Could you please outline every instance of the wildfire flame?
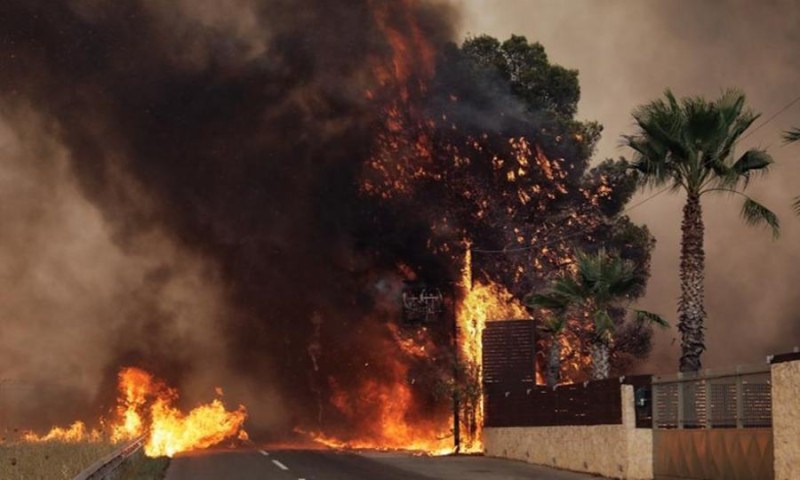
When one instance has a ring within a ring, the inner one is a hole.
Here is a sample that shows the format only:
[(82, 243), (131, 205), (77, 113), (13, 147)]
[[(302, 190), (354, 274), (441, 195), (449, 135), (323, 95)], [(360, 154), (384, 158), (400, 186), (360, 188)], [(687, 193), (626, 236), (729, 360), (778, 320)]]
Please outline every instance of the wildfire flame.
[(528, 318), (529, 316), (524, 306), (502, 285), (496, 283), (472, 282), (472, 259), (469, 244), (467, 245), (461, 282), (465, 295), (457, 310), (458, 341), (460, 361), (470, 368), (464, 369), (464, 374), (473, 378), (462, 379), (462, 383), (472, 383), (477, 395), (467, 399), (467, 405), (462, 405), (462, 422), (467, 428), (463, 441), (462, 452), (479, 452), (483, 451), (482, 432), (484, 416), (482, 397), (482, 333), (486, 326), (486, 321), (496, 321)]
[(48, 442), (77, 443), (87, 441), (95, 442), (100, 441), (102, 437), (102, 433), (97, 430), (88, 430), (86, 426), (83, 422), (77, 421), (67, 428), (56, 427), (46, 434), (42, 436), (38, 436), (32, 432), (27, 432), (23, 434), (23, 440), (28, 442), (37, 443)]
[[(177, 390), (169, 387), (144, 370), (133, 368), (125, 368), (120, 372), (118, 387), (119, 395), (114, 422), (104, 422), (110, 431), (109, 437), (113, 443), (129, 441), (142, 436), (146, 437), (144, 449), (146, 455), (151, 457), (164, 456), (171, 457), (180, 452), (208, 448), (230, 439), (246, 439), (247, 435), (242, 427), (247, 415), (244, 405), (233, 411), (227, 410), (220, 399), (215, 399), (184, 413), (174, 405), (179, 396)], [(56, 427), (46, 434), (39, 436), (32, 432), (25, 433), (23, 439), (30, 442), (60, 441), (65, 442), (98, 442), (105, 437), (99, 430), (88, 430), (83, 422), (77, 422), (67, 429)]]
[[(354, 409), (368, 407), (371, 420), (369, 428), (359, 432), (359, 437), (349, 440), (344, 440), (318, 432), (309, 434), (315, 441), (329, 447), (344, 449), (403, 450), (435, 455), (452, 453), (453, 449), (449, 423), (444, 419), (412, 419), (408, 417), (414, 410), (414, 397), (410, 386), (402, 377), (392, 382), (382, 383), (369, 379), (355, 392), (336, 391), (332, 401), (335, 407), (348, 416), (360, 414)], [(395, 375), (403, 377), (407, 374), (402, 363), (397, 363)]]

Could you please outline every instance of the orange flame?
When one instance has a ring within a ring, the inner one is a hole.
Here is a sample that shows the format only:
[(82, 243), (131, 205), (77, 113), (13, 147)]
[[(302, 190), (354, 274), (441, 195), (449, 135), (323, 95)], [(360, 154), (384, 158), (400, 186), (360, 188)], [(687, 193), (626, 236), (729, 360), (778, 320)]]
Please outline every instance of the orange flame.
[[(136, 368), (125, 368), (119, 374), (119, 398), (114, 422), (109, 423), (109, 439), (114, 443), (132, 440), (141, 436), (146, 436), (144, 451), (149, 457), (164, 456), (171, 457), (180, 452), (207, 448), (233, 438), (246, 439), (248, 434), (242, 429), (246, 416), (246, 409), (242, 406), (233, 411), (228, 411), (219, 399), (197, 407), (185, 414), (173, 405), (178, 399), (178, 391), (168, 387), (147, 372)], [(32, 442), (55, 441), (70, 442), (101, 441), (104, 436), (97, 430), (88, 431), (82, 422), (77, 422), (67, 429), (57, 427), (41, 437), (29, 432), (24, 435), (24, 440)]]
[[(367, 379), (357, 388), (351, 391), (342, 389), (334, 379), (328, 379), (332, 392), (331, 402), (338, 411), (352, 422), (359, 425), (358, 434), (346, 440), (324, 432), (309, 432), (297, 431), (311, 437), (315, 441), (328, 447), (346, 449), (399, 450), (418, 452), (428, 454), (445, 454), (453, 452), (451, 427), (449, 418), (435, 415), (419, 415), (413, 388), (414, 381), (408, 379), (409, 369), (402, 361), (392, 362), (391, 368), (386, 377), (379, 379)], [(393, 334), (407, 355), (414, 356), (424, 354), (425, 350), (410, 346), (410, 339), (402, 341), (398, 338), (399, 332), (392, 329)]]
[(66, 428), (55, 427), (45, 435), (39, 436), (32, 432), (27, 432), (23, 434), (23, 441), (34, 443), (51, 442), (70, 443), (93, 442), (99, 442), (102, 438), (101, 432), (97, 430), (88, 430), (86, 426), (83, 422), (77, 421), (70, 426)]
[(502, 285), (495, 283), (472, 282), (472, 261), (470, 248), (467, 244), (461, 283), (465, 295), (457, 311), (458, 338), (460, 362), (471, 368), (464, 369), (471, 378), (462, 379), (462, 382), (471, 382), (477, 394), (472, 398), (467, 398), (468, 405), (462, 405), (462, 421), (467, 427), (463, 440), (462, 452), (479, 452), (483, 451), (482, 432), (484, 416), (482, 397), (482, 333), (488, 321), (494, 321), (530, 318), (523, 305)]

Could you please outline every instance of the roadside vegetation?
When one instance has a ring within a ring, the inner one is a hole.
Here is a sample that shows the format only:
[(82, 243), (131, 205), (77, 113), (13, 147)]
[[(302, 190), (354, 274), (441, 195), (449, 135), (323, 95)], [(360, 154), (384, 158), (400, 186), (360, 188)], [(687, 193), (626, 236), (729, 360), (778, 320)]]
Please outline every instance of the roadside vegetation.
[[(121, 446), (107, 442), (87, 442), (69, 443), (54, 441), (40, 443), (18, 442), (0, 443), (0, 480), (71, 480), (82, 471)], [(122, 470), (118, 480), (159, 480), (164, 478), (170, 461), (168, 457), (150, 458), (142, 454), (134, 456)]]
[(0, 443), (0, 479), (7, 480), (70, 480), (83, 470), (118, 447), (110, 443), (102, 442), (67, 443), (57, 442), (32, 443), (22, 442), (12, 442), (10, 443)]
[(171, 459), (167, 457), (150, 458), (142, 455), (133, 458), (123, 469), (117, 480), (160, 480), (164, 478)]

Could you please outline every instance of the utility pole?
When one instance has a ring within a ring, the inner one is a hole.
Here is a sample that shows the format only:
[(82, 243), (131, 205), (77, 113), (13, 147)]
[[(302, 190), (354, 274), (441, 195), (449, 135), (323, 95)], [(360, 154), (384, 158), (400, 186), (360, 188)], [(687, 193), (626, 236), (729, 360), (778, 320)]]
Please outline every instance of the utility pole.
[(452, 337), (453, 359), (453, 380), (454, 384), (453, 393), (453, 424), (454, 446), (454, 453), (460, 453), (460, 394), (461, 384), (459, 364), (458, 325), (457, 302), (457, 284), (451, 284), (451, 291), (452, 319)]

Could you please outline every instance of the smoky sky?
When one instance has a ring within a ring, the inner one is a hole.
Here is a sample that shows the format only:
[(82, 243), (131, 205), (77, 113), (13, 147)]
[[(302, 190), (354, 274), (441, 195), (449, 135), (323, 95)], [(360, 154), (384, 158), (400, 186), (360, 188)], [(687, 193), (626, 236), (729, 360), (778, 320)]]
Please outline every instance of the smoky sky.
[[(756, 8), (740, 1), (722, 9), (719, 2), (673, 8), (671, 3), (462, 2), (464, 22), (453, 3), (376, 0), (236, 0), (142, 0), (129, 2), (12, 0), (0, 4), (0, 316), (1, 403), (46, 423), (110, 407), (115, 371), (122, 365), (142, 366), (182, 387), (187, 403), (205, 397), (219, 384), (232, 402), (246, 403), (256, 430), (305, 425), (336, 414), (322, 401), (333, 384), (353, 393), (369, 378), (408, 383), (418, 366), (410, 362), (399, 373), (392, 361), (398, 350), (384, 323), (398, 316), (399, 261), (428, 278), (451, 281), (457, 266), (426, 251), (431, 222), (424, 205), (412, 204), (392, 213), (359, 193), (363, 166), (384, 123), (383, 101), (397, 93), (381, 81), (375, 65), (389, 65), (399, 71), (387, 31), (439, 47), (467, 32), (505, 36), (518, 32), (543, 43), (557, 63), (581, 70), (581, 116), (607, 126), (597, 158), (620, 155), (616, 139), (630, 128), (629, 111), (669, 86), (681, 94), (714, 94), (729, 85), (744, 88), (755, 108), (769, 114), (797, 95), (797, 12), (789, 1)], [(772, 244), (767, 233), (744, 228), (736, 217), (736, 205), (724, 198), (707, 202), (709, 364), (741, 363), (790, 347), (798, 335), (794, 244), (800, 232), (787, 207), (797, 183), (793, 149), (781, 146), (776, 133), (798, 118), (794, 109), (746, 140), (770, 148), (780, 162), (772, 178), (754, 185), (753, 192), (783, 215), (784, 237)], [(669, 314), (676, 304), (679, 198), (664, 195), (633, 212), (634, 220), (648, 225), (658, 240), (645, 308)], [(660, 371), (672, 371), (675, 331), (662, 335), (651, 364)]]
[[(400, 293), (396, 259), (374, 254), (376, 233), (366, 231), (375, 207), (359, 198), (359, 174), (384, 113), (376, 106), (382, 93), (373, 68), (393, 61), (386, 30), (438, 46), (453, 39), (454, 11), (436, 2), (343, 1), (157, 1), (111, 2), (88, 0), (57, 2), (25, 0), (0, 4), (0, 110), (4, 181), (3, 230), (2, 371), (4, 401), (22, 415), (19, 405), (57, 406), (45, 391), (72, 392), (90, 411), (111, 406), (116, 369), (125, 365), (142, 366), (184, 389), (187, 401), (198, 399), (220, 384), (232, 400), (250, 406), (252, 427), (293, 427), (310, 417), (322, 419), (321, 394), (332, 382), (354, 392), (364, 378), (383, 375), (388, 383), (408, 380), (388, 367), (397, 347), (382, 324), (391, 313), (382, 307), (382, 298)], [(394, 244), (424, 249), (423, 218), (413, 215), (401, 230), (412, 237)], [(424, 254), (414, 268), (447, 274), (446, 268)], [(39, 408), (64, 421), (76, 408)]]
[[(542, 43), (554, 62), (580, 71), (581, 98), (579, 118), (599, 121), (605, 128), (596, 159), (631, 154), (619, 146), (620, 135), (633, 132), (631, 110), (671, 89), (679, 96), (704, 95), (712, 97), (731, 87), (744, 90), (750, 107), (763, 114), (762, 123), (797, 97), (800, 72), (800, 3), (796, 0), (752, 2), (744, 0), (683, 1), (561, 1), (464, 0), (463, 35), (487, 33), (503, 39), (514, 33)], [(773, 242), (766, 231), (745, 226), (738, 217), (739, 201), (726, 197), (705, 199), (707, 270), (708, 350), (703, 358), (706, 366), (721, 367), (762, 361), (765, 355), (783, 352), (800, 343), (800, 302), (797, 295), (800, 229), (800, 220), (791, 213), (791, 199), (800, 192), (800, 146), (783, 144), (779, 133), (800, 123), (800, 107), (797, 103), (741, 142), (738, 151), (753, 147), (766, 148), (778, 162), (768, 177), (754, 182), (749, 192), (779, 214), (784, 229), (780, 239)], [(665, 193), (630, 212), (635, 222), (646, 224), (657, 240), (647, 294), (638, 304), (667, 316), (675, 323), (678, 288), (680, 217), (684, 197)], [(656, 332), (654, 352), (642, 371), (675, 372), (679, 350), (678, 331)], [(633, 200), (632, 205), (650, 196), (646, 191)]]

